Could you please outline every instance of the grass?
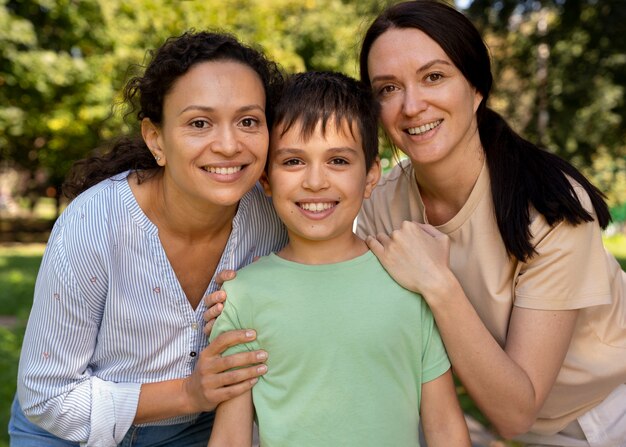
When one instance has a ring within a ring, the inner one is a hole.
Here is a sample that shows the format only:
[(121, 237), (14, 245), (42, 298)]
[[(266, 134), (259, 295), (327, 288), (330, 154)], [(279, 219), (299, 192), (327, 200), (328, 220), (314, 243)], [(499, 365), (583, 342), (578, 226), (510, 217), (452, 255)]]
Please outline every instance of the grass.
[[(8, 423), (11, 404), (15, 390), (17, 367), (25, 324), (32, 302), (33, 291), (36, 277), (45, 245), (41, 244), (12, 244), (0, 246), (0, 289), (2, 293), (0, 301), (0, 315), (17, 316), (16, 325), (11, 328), (0, 327), (0, 425), (6, 427)], [(626, 235), (620, 235), (605, 238), (605, 245), (616, 257), (626, 271)], [(482, 423), (486, 422), (462, 387), (457, 387), (461, 404), (465, 412), (471, 415)], [(8, 447), (8, 436), (4, 431), (0, 433), (0, 447)]]
[(27, 318), (32, 301), (32, 296), (34, 288), (36, 276), (40, 265), (44, 244), (19, 244), (21, 245), (4, 246), (0, 248), (0, 290), (10, 291), (0, 300), (0, 315), (11, 315), (20, 318)]

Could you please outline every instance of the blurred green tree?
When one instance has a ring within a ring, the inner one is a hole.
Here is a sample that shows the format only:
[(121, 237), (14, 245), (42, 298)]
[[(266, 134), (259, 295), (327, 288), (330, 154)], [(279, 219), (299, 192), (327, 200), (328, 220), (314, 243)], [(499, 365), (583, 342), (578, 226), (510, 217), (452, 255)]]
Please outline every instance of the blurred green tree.
[(223, 30), (237, 34), (242, 40), (260, 47), (289, 71), (336, 69), (355, 75), (358, 46), (358, 24), (364, 21), (366, 11), (361, 3), (337, 0), (285, 0), (210, 2), (193, 1), (175, 2), (155, 2), (151, 0), (0, 0), (0, 155), (2, 159), (30, 173), (34, 182), (41, 177), (45, 178), (49, 194), (60, 198), (60, 186), (70, 165), (104, 141), (129, 130), (123, 121), (124, 111), (112, 107), (119, 99), (119, 94), (129, 74), (128, 67), (135, 62), (137, 69), (144, 60), (146, 50), (159, 46), (168, 36), (180, 34), (190, 28)]
[(626, 34), (623, 27), (626, 22), (626, 10), (623, 0), (473, 0), (467, 13), (483, 32), (493, 56), (496, 82), (492, 105), (512, 120), (515, 128), (530, 139), (571, 161), (591, 176), (596, 184), (608, 194), (612, 204), (626, 203)]
[[(134, 128), (123, 120), (125, 111), (112, 105), (118, 104), (125, 80), (140, 69), (148, 50), (159, 46), (168, 36), (178, 35), (190, 28), (223, 30), (234, 33), (244, 41), (259, 47), (289, 71), (316, 70), (339, 70), (356, 77), (359, 42), (368, 24), (383, 5), (398, 1), (368, 0), (241, 0), (203, 2), (196, 0), (178, 2), (143, 0), (0, 0), (0, 158), (32, 174), (33, 183), (49, 187), (47, 193), (59, 197), (60, 186), (70, 164), (107, 140)], [(626, 144), (624, 87), (626, 83), (626, 34), (621, 31), (626, 15), (621, 0), (473, 0), (466, 12), (481, 29), (493, 53), (497, 87), (491, 104), (511, 120), (516, 130), (585, 168), (615, 203), (626, 202), (625, 174)]]

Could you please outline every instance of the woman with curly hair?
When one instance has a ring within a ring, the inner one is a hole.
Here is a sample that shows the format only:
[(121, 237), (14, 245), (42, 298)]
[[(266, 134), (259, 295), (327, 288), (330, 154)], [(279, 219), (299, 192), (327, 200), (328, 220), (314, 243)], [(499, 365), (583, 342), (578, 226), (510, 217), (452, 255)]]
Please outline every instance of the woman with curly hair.
[(169, 40), (157, 50), (143, 75), (132, 79), (125, 89), (126, 100), (133, 106), (141, 125), (141, 136), (119, 140), (109, 153), (78, 162), (65, 187), (70, 196), (76, 196), (55, 224), (40, 269), (20, 360), (17, 395), (9, 428), (12, 446), (107, 446), (206, 445), (213, 422), (213, 411), (218, 403), (249, 390), (264, 371), (267, 353), (260, 351), (221, 357), (227, 347), (255, 338), (254, 330), (227, 332), (208, 346), (203, 330), (204, 296), (218, 289), (214, 272), (242, 267), (256, 258), (281, 248), (287, 240), (283, 227), (257, 181), (265, 166), (274, 97), (283, 82), (280, 70), (260, 53), (225, 34), (189, 32)]

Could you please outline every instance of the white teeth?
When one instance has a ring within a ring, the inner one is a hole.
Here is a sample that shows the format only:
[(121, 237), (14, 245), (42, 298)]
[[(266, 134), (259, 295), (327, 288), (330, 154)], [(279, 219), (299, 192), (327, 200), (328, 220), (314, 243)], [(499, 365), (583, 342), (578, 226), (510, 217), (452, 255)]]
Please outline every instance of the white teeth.
[(330, 203), (299, 203), (299, 206), (303, 209), (309, 211), (316, 212), (320, 212), (331, 208), (335, 206), (335, 203), (328, 202)]
[(222, 175), (228, 175), (233, 174), (240, 171), (242, 168), (242, 166), (238, 166), (234, 167), (206, 167), (204, 168), (207, 172)]
[(418, 127), (410, 128), (407, 129), (408, 133), (412, 135), (419, 135), (432, 129), (436, 127), (441, 124), (442, 120), (437, 120), (437, 121), (423, 125)]

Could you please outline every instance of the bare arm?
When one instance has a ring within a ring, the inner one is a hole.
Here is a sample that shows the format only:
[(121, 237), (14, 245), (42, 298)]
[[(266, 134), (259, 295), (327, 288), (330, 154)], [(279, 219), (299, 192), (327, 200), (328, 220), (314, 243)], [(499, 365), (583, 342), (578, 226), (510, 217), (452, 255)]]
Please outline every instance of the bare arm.
[(502, 436), (509, 438), (528, 431), (535, 420), (556, 379), (569, 345), (577, 316), (577, 311), (543, 311), (517, 308), (513, 309), (505, 349), (501, 348), (484, 325), (463, 293), (457, 296), (458, 309), (448, 309), (443, 303), (439, 311), (433, 310), (443, 340), (456, 372), (477, 405)]
[(469, 447), (471, 443), (467, 425), (458, 401), (451, 373), (449, 369), (446, 373), (433, 380), (422, 385), (422, 395), (420, 409), (422, 424), (428, 447)]
[[(147, 384), (142, 385), (134, 423), (143, 423), (181, 415), (214, 410), (218, 404), (225, 401), (249, 392), (252, 387), (257, 381), (257, 377), (265, 373), (266, 366), (258, 363), (266, 361), (267, 355), (264, 351), (245, 352), (222, 357), (221, 355), (228, 347), (253, 340), (256, 335), (254, 331), (238, 330), (223, 333), (212, 342), (199, 356), (199, 360), (192, 374), (187, 378)], [(242, 368), (233, 370), (230, 368)]]
[(368, 244), (394, 279), (406, 288), (421, 293), (431, 308), (449, 356), (456, 372), (479, 407), (503, 437), (511, 437), (527, 431), (536, 419), (537, 415), (554, 383), (570, 343), (578, 311), (544, 311), (513, 308), (506, 344), (504, 350), (496, 341), (481, 320), (449, 267), (449, 239), (429, 225), (405, 222), (400, 229), (389, 236), (382, 234), (367, 239)]
[(251, 390), (230, 400), (223, 402), (218, 406), (215, 420), (208, 446), (209, 447), (250, 447), (252, 444), (252, 437), (253, 419), (254, 411)]

